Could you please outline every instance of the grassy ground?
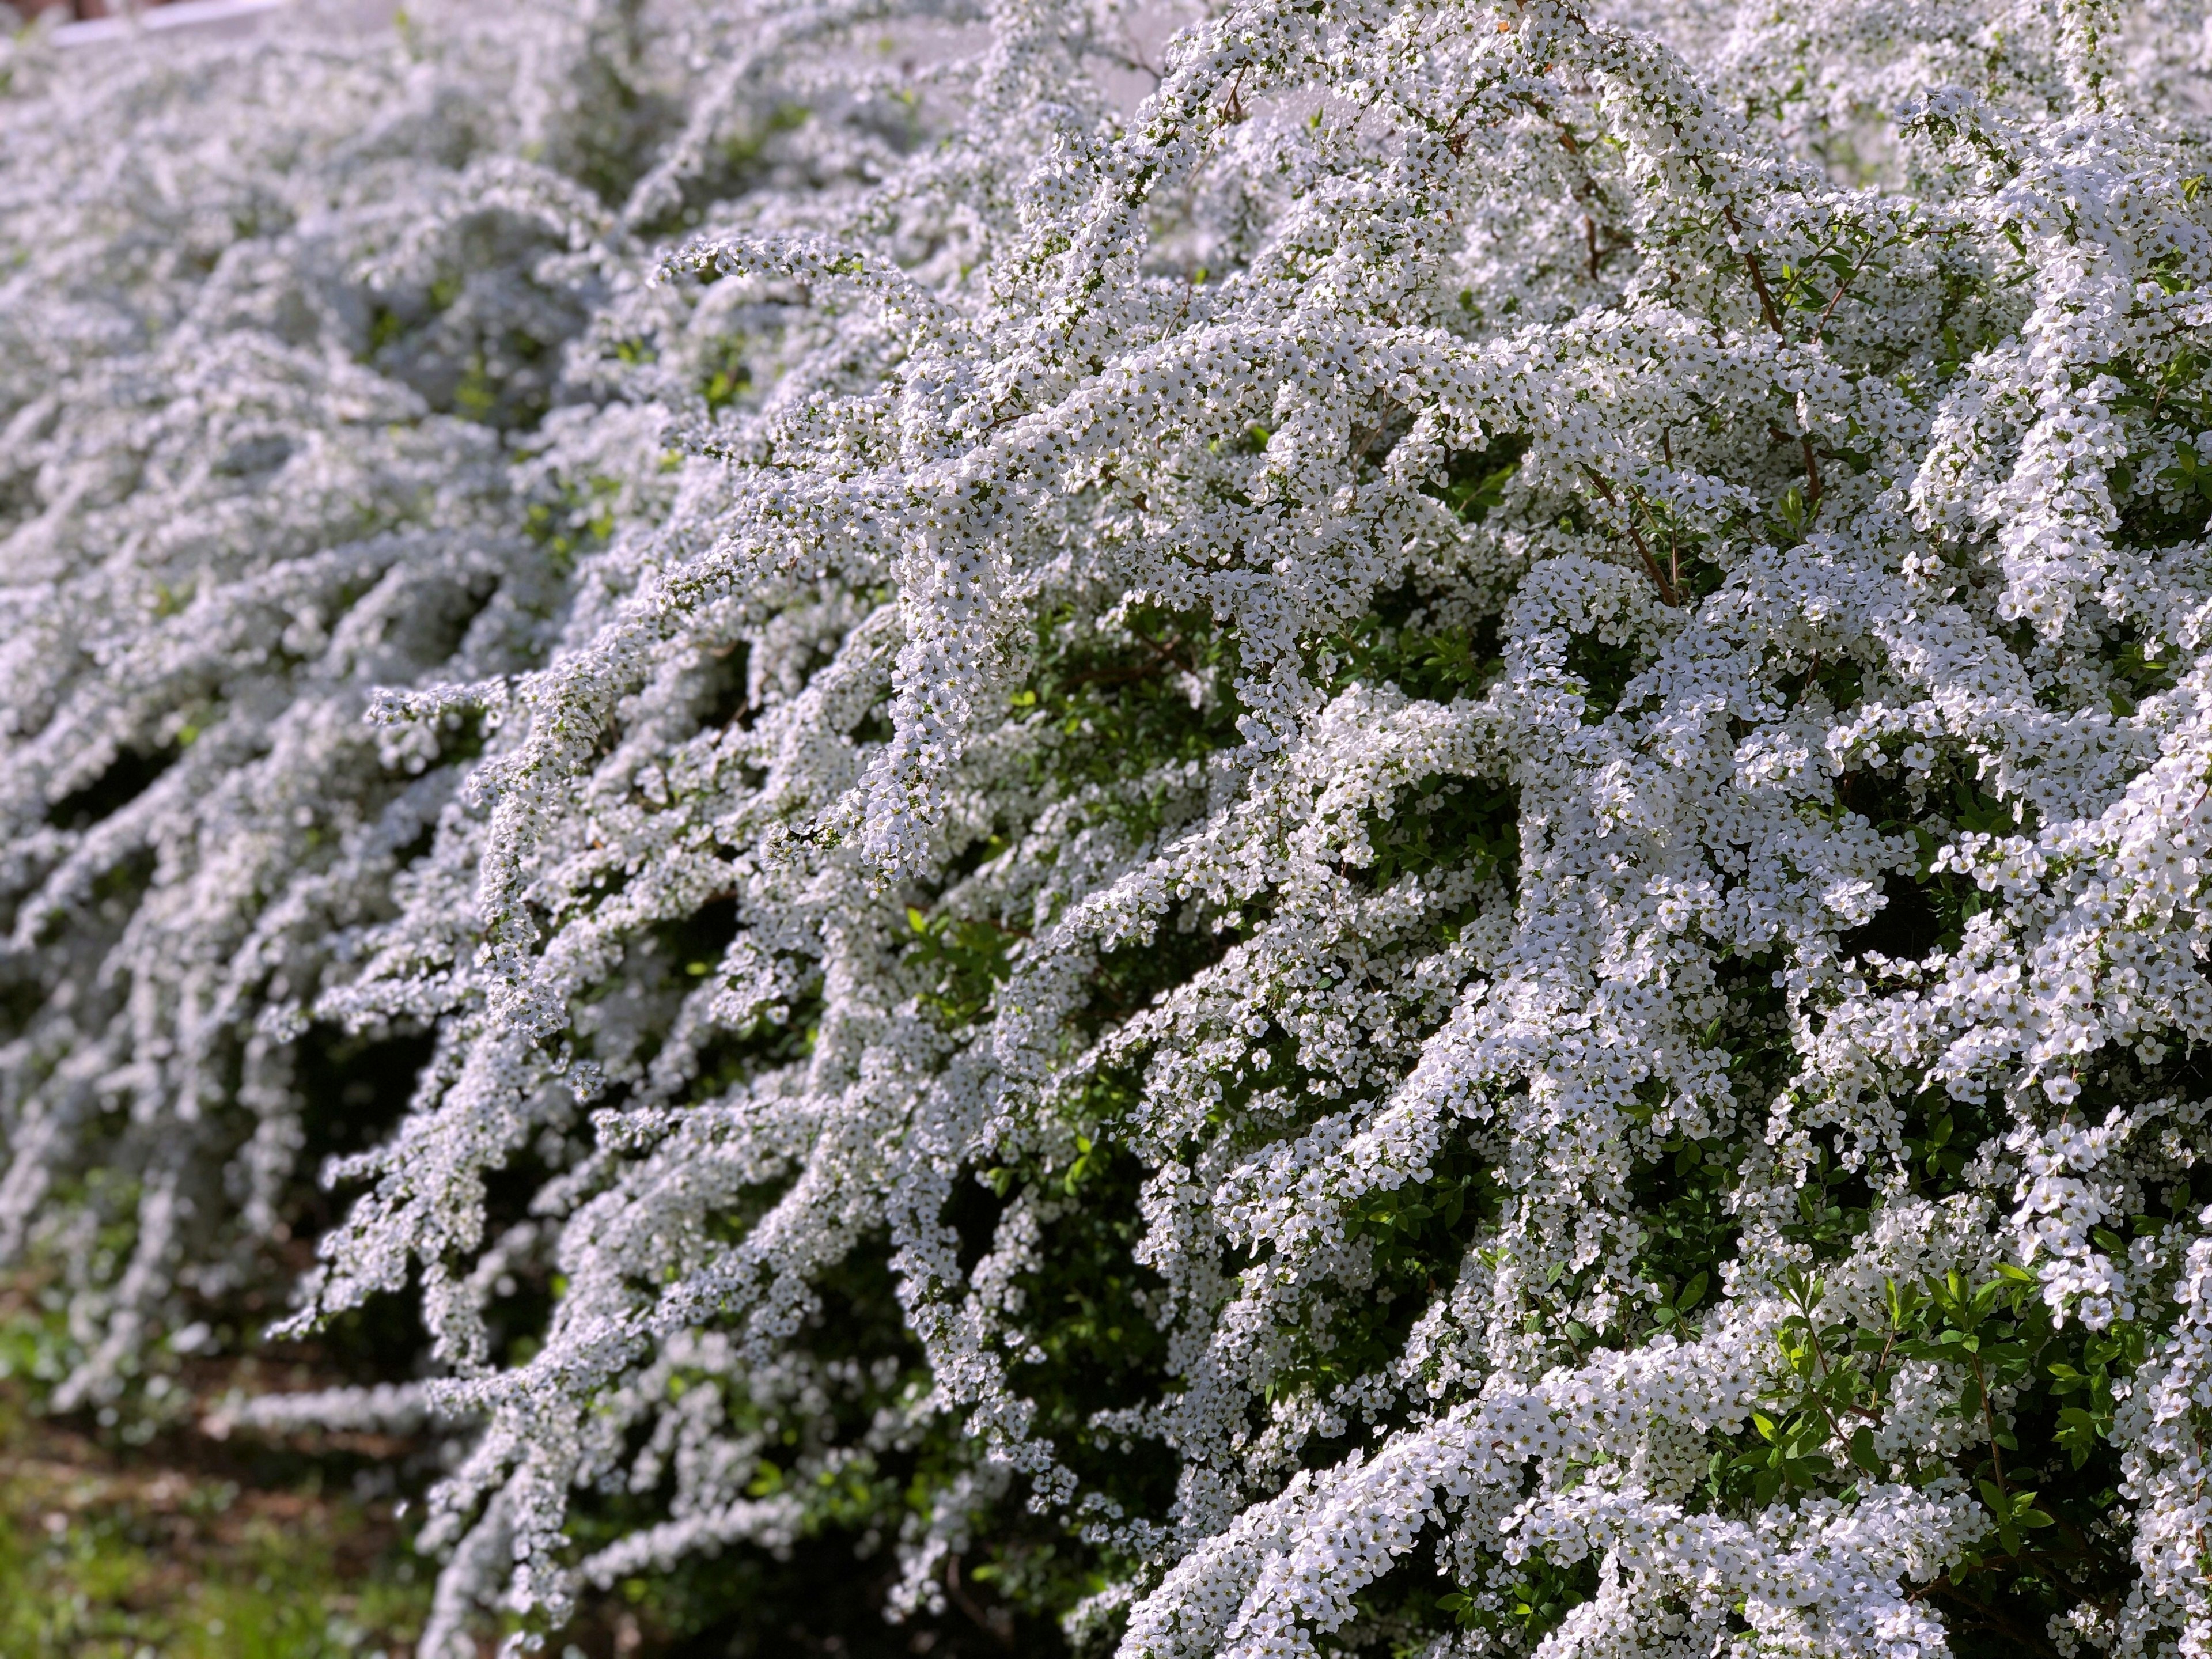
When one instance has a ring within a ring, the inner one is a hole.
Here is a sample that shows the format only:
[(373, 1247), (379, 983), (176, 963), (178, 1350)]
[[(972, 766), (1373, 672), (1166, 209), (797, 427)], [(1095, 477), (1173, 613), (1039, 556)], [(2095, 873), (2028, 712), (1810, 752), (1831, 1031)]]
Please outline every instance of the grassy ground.
[[(145, 1358), (126, 1411), (49, 1412), (50, 1389), (76, 1358), (58, 1297), (36, 1269), (0, 1277), (0, 1659), (410, 1659), (428, 1612), (438, 1564), (413, 1553), (404, 1510), (434, 1481), (440, 1462), (430, 1443), (360, 1432), (269, 1437), (209, 1431), (218, 1404), (266, 1392), (292, 1392), (363, 1380), (368, 1360), (412, 1352), (405, 1338), (374, 1331), (341, 1332), (335, 1347), (259, 1344), (244, 1321), (223, 1332), (229, 1358), (183, 1358), (165, 1348)], [(546, 1646), (547, 1659), (693, 1659), (635, 1585), (593, 1601)], [(488, 1619), (477, 1633), (479, 1655), (490, 1659), (501, 1633)], [(246, 1297), (246, 1316), (262, 1317), (260, 1297)]]
[[(224, 1335), (228, 1358), (182, 1358), (166, 1348), (145, 1357), (126, 1410), (54, 1415), (43, 1404), (76, 1357), (57, 1297), (31, 1273), (0, 1279), (0, 1659), (410, 1659), (429, 1608), (437, 1564), (413, 1553), (403, 1507), (434, 1481), (439, 1463), (430, 1443), (377, 1435), (217, 1436), (204, 1426), (225, 1400), (362, 1381), (363, 1356), (407, 1352), (404, 1340), (354, 1331), (324, 1349), (256, 1344), (234, 1327)], [(688, 1563), (665, 1581), (628, 1581), (594, 1598), (544, 1648), (547, 1659), (988, 1659), (1020, 1646), (969, 1611), (890, 1627), (878, 1609), (896, 1565), (882, 1556), (857, 1563), (848, 1538), (805, 1540), (787, 1561), (744, 1552)], [(488, 1619), (478, 1634), (481, 1659), (492, 1659), (500, 1633)]]
[(312, 1350), (266, 1353), (227, 1361), (193, 1361), (164, 1352), (141, 1383), (128, 1417), (112, 1410), (52, 1416), (41, 1405), (71, 1350), (57, 1302), (33, 1270), (0, 1281), (0, 1659), (362, 1659), (410, 1653), (428, 1610), (434, 1565), (413, 1556), (394, 1509), (422, 1462), (422, 1449), (373, 1436), (332, 1436), (289, 1445), (216, 1437), (200, 1428), (209, 1407), (232, 1393), (311, 1387), (337, 1380)]
[(166, 1437), (141, 1448), (117, 1448), (62, 1423), (33, 1416), (21, 1387), (0, 1385), (0, 1650), (4, 1659), (356, 1659), (409, 1652), (428, 1607), (431, 1571), (406, 1549), (388, 1504), (331, 1491), (318, 1461), (289, 1457), (276, 1468)]

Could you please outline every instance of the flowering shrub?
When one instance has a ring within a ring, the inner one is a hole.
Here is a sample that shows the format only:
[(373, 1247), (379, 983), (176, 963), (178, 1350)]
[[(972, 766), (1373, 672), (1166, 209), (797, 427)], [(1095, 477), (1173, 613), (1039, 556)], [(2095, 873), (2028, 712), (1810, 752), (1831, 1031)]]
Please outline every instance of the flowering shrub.
[[(63, 1400), (108, 1398), (161, 1340), (326, 1215), (291, 1329), (391, 1297), (418, 1307), (437, 1374), (397, 1389), (257, 1401), (264, 1423), (444, 1413), (466, 1438), (424, 1533), (450, 1556), (428, 1651), (459, 1651), (471, 1607), (505, 1606), (526, 1642), (592, 1586), (822, 1547), (896, 1562), (891, 1617), (957, 1613), (1008, 1643), (1172, 1656), (2195, 1653), (2212, 1650), (2203, 1435), (2212, 1417), (2212, 236), (2203, 21), (2180, 3), (1655, 7), (1236, 0), (1147, 46), (1145, 17), (1078, 3), (690, 7), (671, 0), (111, 70), (0, 59), (0, 530), (6, 537), (6, 1239), (69, 1256), (82, 1346)], [(63, 110), (132, 137), (75, 163), (12, 140)]]

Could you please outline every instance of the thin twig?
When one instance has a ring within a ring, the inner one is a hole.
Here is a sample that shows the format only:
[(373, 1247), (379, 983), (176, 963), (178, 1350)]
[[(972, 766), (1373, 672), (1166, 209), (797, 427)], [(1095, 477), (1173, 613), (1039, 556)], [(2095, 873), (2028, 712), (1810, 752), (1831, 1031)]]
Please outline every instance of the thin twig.
[(947, 1557), (945, 1577), (946, 1587), (953, 1601), (968, 1618), (1004, 1647), (1012, 1650), (1014, 1645), (1011, 1620), (1002, 1608), (985, 1609), (974, 1601), (962, 1583), (959, 1572), (960, 1559), (957, 1553)]
[[(1622, 521), (1663, 602), (1671, 608), (1679, 605), (1678, 592), (1647, 546), (1630, 516), (1622, 512)], [(1585, 464), (1584, 470), (1608, 506), (1620, 512), (1619, 503), (1606, 479)]]
[(2011, 1494), (2004, 1476), (1990, 1392), (1980, 1358), (1977, 1354), (1969, 1356), (1980, 1395), (1982, 1413), (1990, 1438), (1991, 1462), (1995, 1485), (2000, 1494), (2009, 1500)]
[[(1753, 285), (1764, 319), (1778, 337), (1787, 343), (1789, 337), (1766, 283), (1762, 267), (1732, 208), (1723, 206), (1723, 217), (1741, 245), (1741, 254)], [(1808, 508), (1816, 506), (1823, 490), (1809, 433), (1800, 434), (1808, 482)], [(1827, 318), (1825, 311), (1820, 322), (1824, 325)]]
[(1768, 288), (1756, 252), (1752, 249), (1732, 207), (1723, 207), (1723, 216), (1732, 232), (1741, 244), (1741, 255), (1747, 267), (1760, 305), (1762, 314), (1768, 325), (1779, 337), (1786, 340), (1787, 334)]
[(1863, 255), (1842, 281), (1822, 311), (1811, 334), (1811, 340), (1816, 343), (1820, 341), (1826, 326), (1836, 307), (1871, 255), (1871, 250)]

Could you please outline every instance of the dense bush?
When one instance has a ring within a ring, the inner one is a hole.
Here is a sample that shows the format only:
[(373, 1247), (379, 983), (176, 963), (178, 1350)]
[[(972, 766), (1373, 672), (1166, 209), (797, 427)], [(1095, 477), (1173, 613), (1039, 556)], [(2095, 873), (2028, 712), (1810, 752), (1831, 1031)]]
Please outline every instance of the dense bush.
[(290, 1331), (394, 1308), (421, 1322), (422, 1364), (392, 1385), (249, 1404), (262, 1424), (438, 1419), (461, 1448), (422, 1534), (449, 1559), (427, 1650), (443, 1656), (494, 1607), (527, 1642), (594, 1585), (641, 1584), (742, 1652), (860, 1605), (1006, 1646), (1171, 1656), (2212, 1653), (2212, 143), (2203, 19), (2185, 2), (1659, 6), (1252, 0), (1172, 18), (1111, 3), (580, 3), (409, 15), (397, 32), (62, 62), (32, 39), (0, 58), (0, 1242), (70, 1275), (60, 1406), (127, 1405), (173, 1352), (251, 1335), (243, 1301), (316, 1236)]

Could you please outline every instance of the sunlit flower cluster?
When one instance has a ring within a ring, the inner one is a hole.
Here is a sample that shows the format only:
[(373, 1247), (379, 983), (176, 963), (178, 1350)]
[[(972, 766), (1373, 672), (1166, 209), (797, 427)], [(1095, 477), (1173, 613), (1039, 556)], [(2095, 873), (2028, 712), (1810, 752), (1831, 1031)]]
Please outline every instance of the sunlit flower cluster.
[[(116, 1399), (147, 1352), (321, 1228), (289, 1331), (392, 1297), (420, 1310), (426, 1377), (239, 1408), (260, 1425), (440, 1419), (458, 1438), (423, 1534), (449, 1561), (426, 1651), (458, 1654), (488, 1608), (532, 1642), (595, 1589), (722, 1550), (777, 1559), (813, 1540), (897, 1563), (885, 1611), (1147, 1659), (1174, 1656), (2212, 1653), (2203, 1440), (2212, 1407), (2212, 166), (2211, 34), (2187, 0), (1705, 5), (1247, 0), (1173, 13), (1082, 0), (1005, 5), (668, 3), (428, 18), (339, 48), (270, 45), (91, 73), (27, 46), (0, 59), (0, 806), (8, 816), (0, 1243), (70, 1259), (80, 1347), (64, 1401)], [(63, 108), (135, 138), (67, 163), (12, 142)]]

